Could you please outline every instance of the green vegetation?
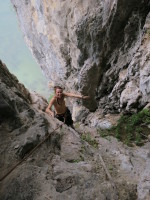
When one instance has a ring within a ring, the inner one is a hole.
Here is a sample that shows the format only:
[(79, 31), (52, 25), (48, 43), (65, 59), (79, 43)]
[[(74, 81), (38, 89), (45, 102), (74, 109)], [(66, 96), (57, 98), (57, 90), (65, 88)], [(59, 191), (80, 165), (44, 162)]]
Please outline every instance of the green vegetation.
[(81, 139), (86, 141), (87, 142), (95, 148), (99, 147), (98, 146), (98, 142), (94, 139), (91, 137), (90, 133), (84, 134), (86, 133), (82, 134)]
[(84, 145), (82, 145), (80, 151), (81, 153), (85, 153), (86, 149)]
[(77, 121), (74, 125), (75, 127), (75, 129), (79, 129), (80, 125)]
[(28, 88), (31, 91), (35, 91), (43, 96), (43, 97), (48, 98), (49, 93), (49, 89), (47, 86), (47, 81), (40, 68), (38, 64), (36, 63), (34, 58), (33, 58), (31, 53), (25, 44), (25, 42), (23, 38), (23, 36), (18, 25), (18, 21), (16, 17), (17, 17), (14, 9), (10, 1), (8, 0), (4, 0), (6, 1), (1, 1), (0, 12), (0, 25), (1, 29), (0, 34), (0, 42), (1, 46), (0, 51), (0, 57), (5, 64), (6, 64), (8, 69), (12, 73), (18, 78), (19, 82), (23, 83), (27, 89)]
[(70, 161), (67, 162), (74, 163), (78, 163), (84, 161), (84, 158), (81, 154), (79, 159), (68, 160)]
[(147, 32), (150, 37), (150, 28), (149, 29), (148, 27)]
[(72, 160), (72, 163), (79, 163), (81, 161), (79, 160)]
[(143, 109), (143, 110), (137, 113), (131, 115), (127, 115), (121, 116), (121, 117), (118, 121), (117, 125), (108, 130), (99, 130), (99, 132), (102, 137), (106, 137), (111, 135), (116, 137), (119, 140), (130, 146), (134, 145), (132, 144), (140, 145), (144, 144), (144, 140), (146, 139), (150, 132), (150, 131), (147, 125), (149, 125), (150, 123), (150, 111), (147, 109)]

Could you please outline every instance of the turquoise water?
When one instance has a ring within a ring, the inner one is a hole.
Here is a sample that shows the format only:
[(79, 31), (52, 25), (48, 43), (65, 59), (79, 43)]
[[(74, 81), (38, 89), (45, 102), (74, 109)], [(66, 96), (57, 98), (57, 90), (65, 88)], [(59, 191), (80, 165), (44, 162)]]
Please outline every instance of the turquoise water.
[(10, 1), (11, 0), (0, 0), (0, 59), (1, 59), (3, 63), (5, 63), (10, 72), (17, 76), (18, 80), (25, 85), (25, 87), (29, 89), (30, 90), (35, 91), (39, 93), (46, 98), (48, 98), (49, 94), (48, 82), (47, 80), (42, 73), (41, 69), (40, 68), (35, 61), (31, 53), (24, 42), (23, 35), (19, 27), (17, 19), (16, 14)]

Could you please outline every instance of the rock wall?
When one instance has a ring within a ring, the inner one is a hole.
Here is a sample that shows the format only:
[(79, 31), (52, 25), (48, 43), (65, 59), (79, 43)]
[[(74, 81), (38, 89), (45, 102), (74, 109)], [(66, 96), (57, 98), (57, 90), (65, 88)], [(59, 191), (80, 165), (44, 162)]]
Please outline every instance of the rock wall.
[(150, 37), (150, 32), (149, 28), (150, 22), (150, 17), (149, 13), (150, 9), (149, 0), (140, 0), (89, 0), (84, 1), (80, 0), (65, 0), (61, 1), (57, 0), (11, 0), (17, 13), (21, 28), (24, 34), (25, 40), (47, 77), (53, 84), (60, 84), (70, 91), (90, 95), (91, 99), (87, 102), (82, 102), (84, 106), (90, 109), (90, 111), (94, 111), (98, 108), (103, 108), (104, 113), (108, 112), (115, 113), (124, 110), (128, 111), (140, 109), (149, 101), (150, 93), (149, 75)]
[[(26, 88), (19, 83), (15, 76), (10, 73), (2, 62), (0, 62), (0, 139), (0, 200), (45, 200), (49, 199), (54, 200), (88, 200), (104, 200), (108, 199), (113, 200), (125, 200), (129, 199), (136, 200), (142, 200), (149, 199), (150, 177), (150, 144), (149, 142), (140, 148), (130, 148), (115, 139), (111, 137), (109, 139), (101, 138), (97, 131), (93, 129), (83, 128), (82, 132), (86, 133), (90, 132), (89, 141), (94, 141), (95, 146), (82, 139), (81, 135), (73, 129), (64, 125), (62, 126), (60, 122), (42, 111), (45, 100), (42, 107), (42, 98), (35, 97), (35, 94), (30, 95)], [(38, 147), (35, 152), (31, 154), (32, 149), (42, 141), (49, 135), (48, 140)], [(107, 175), (101, 159), (101, 156), (111, 176), (111, 180)], [(21, 163), (20, 162), (22, 158), (30, 154), (29, 158)], [(6, 177), (2, 179), (13, 167), (14, 169)], [(14, 167), (18, 163), (20, 163), (16, 168)], [(54, 131), (57, 127), (58, 129)]]

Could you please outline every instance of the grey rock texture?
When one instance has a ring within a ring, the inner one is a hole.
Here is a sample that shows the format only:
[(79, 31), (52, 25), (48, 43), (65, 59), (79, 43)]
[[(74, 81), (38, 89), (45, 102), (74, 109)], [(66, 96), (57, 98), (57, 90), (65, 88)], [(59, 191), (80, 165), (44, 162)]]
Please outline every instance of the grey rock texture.
[(46, 108), (48, 104), (47, 100), (43, 99), (45, 98), (43, 97), (37, 93), (35, 92), (30, 92), (30, 96), (31, 104), (34, 105), (35, 108), (39, 110), (45, 111)]
[(92, 111), (98, 108), (103, 108), (104, 112), (108, 112), (115, 113), (124, 110), (128, 111), (140, 109), (146, 105), (149, 100), (150, 91), (149, 78), (149, 58), (150, 54), (149, 47), (150, 34), (149, 27), (150, 22), (149, 17), (150, 6), (148, 0), (117, 0), (89, 0), (83, 1), (79, 0), (69, 1), (65, 0), (61, 1), (55, 0), (34, 0), (30, 1), (16, 0), (11, 0), (17, 13), (21, 28), (24, 34), (25, 40), (42, 69), (52, 84), (58, 83), (65, 86), (69, 91), (91, 95), (91, 100), (83, 102), (83, 105)]
[[(62, 123), (40, 110), (38, 106), (41, 99), (37, 100), (37, 107), (32, 102), (29, 93), (25, 87), (19, 83), (15, 76), (9, 73), (5, 65), (0, 61), (0, 89), (1, 95), (0, 108), (0, 186), (0, 200), (45, 200), (49, 199), (54, 200), (88, 200), (104, 200), (108, 199), (113, 200), (125, 200), (129, 199), (136, 200), (142, 200), (149, 199), (150, 175), (150, 171), (149, 167), (150, 161), (150, 147), (148, 142), (143, 148), (129, 148), (111, 137), (108, 140), (100, 137), (94, 128), (82, 127), (85, 133), (90, 132), (91, 137), (95, 138), (99, 144), (97, 149), (92, 146), (80, 136), (81, 129), (77, 131), (65, 125), (61, 126), (54, 132), (52, 131)], [(34, 147), (42, 141), (49, 133), (50, 135), (47, 141), (25, 161), (21, 164), (4, 179), (1, 179), (13, 166), (32, 151)], [(111, 174), (113, 182), (107, 177), (99, 155), (101, 155), (110, 174)], [(43, 105), (46, 105), (44, 100)]]

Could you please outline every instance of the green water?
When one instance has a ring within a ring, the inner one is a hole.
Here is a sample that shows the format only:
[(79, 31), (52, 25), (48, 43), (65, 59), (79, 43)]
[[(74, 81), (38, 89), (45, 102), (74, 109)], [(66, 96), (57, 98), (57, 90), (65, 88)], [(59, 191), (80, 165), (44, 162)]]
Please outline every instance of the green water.
[(35, 61), (25, 43), (23, 37), (23, 35), (19, 27), (17, 19), (16, 14), (10, 1), (11, 0), (0, 0), (0, 59), (1, 59), (3, 63), (5, 63), (8, 68), (10, 72), (17, 76), (20, 82), (24, 84), (27, 89), (38, 92), (46, 98), (48, 98), (49, 94), (48, 82), (42, 73), (41, 69), (40, 68)]

